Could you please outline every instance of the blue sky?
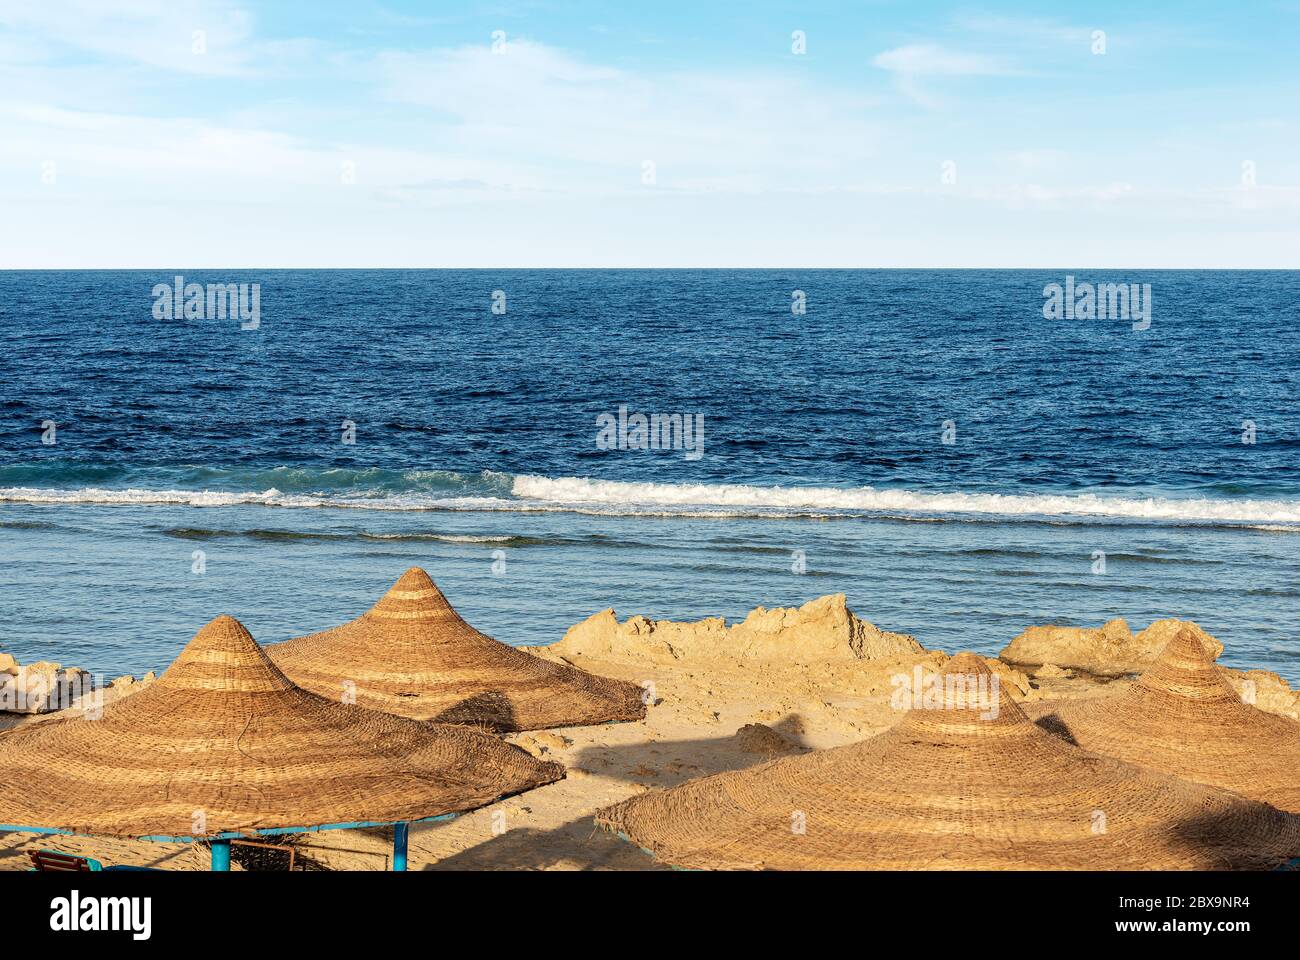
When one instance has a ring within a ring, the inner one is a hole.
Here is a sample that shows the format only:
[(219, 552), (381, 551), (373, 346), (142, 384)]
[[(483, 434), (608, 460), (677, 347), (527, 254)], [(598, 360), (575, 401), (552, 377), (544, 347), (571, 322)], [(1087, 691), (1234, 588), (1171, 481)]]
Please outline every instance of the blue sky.
[[(819, 266), (1300, 267), (1300, 0), (1241, 3), (762, 3), (313, 3), (216, 0), (0, 0), (0, 267), (561, 266)], [(805, 53), (793, 52), (794, 31), (806, 37)]]

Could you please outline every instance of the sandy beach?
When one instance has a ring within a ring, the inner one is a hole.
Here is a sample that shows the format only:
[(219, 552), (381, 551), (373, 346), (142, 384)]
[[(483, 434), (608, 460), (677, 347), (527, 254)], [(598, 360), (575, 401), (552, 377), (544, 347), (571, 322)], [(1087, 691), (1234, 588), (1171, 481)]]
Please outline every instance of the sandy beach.
[[(636, 848), (594, 828), (596, 810), (648, 790), (723, 771), (740, 769), (778, 756), (850, 743), (884, 731), (902, 715), (890, 700), (900, 676), (941, 667), (957, 647), (925, 646), (911, 635), (879, 629), (850, 610), (840, 594), (788, 609), (756, 609), (741, 623), (727, 624), (719, 618), (687, 623), (619, 617), (605, 610), (572, 627), (558, 644), (529, 648), (534, 655), (641, 685), (654, 700), (644, 721), (515, 733), (506, 738), (542, 759), (560, 761), (568, 771), (565, 779), (444, 822), (413, 825), (410, 838), (410, 870), (664, 870)], [(1044, 700), (1114, 696), (1122, 692), (1180, 621), (1161, 621), (1136, 633), (1120, 620), (1103, 626), (1033, 628), (1010, 640), (1000, 659), (985, 659), (1012, 698), (1028, 706)], [(27, 849), (52, 849), (94, 857), (104, 862), (189, 870), (208, 869), (208, 850), (199, 846), (84, 837), (7, 834), (0, 836), (0, 870), (27, 870)], [(379, 828), (306, 834), (292, 840), (296, 870), (382, 870), (390, 867), (391, 830)], [(1273, 673), (1220, 669), (1232, 685), (1269, 713), (1300, 720), (1300, 697)], [(235, 847), (234, 869), (286, 869), (286, 851)], [(47, 722), (55, 713), (32, 717), (1, 715), (6, 726)], [(136, 682), (107, 691), (110, 701), (147, 686)], [(1218, 641), (1201, 632), (1210, 650)]]

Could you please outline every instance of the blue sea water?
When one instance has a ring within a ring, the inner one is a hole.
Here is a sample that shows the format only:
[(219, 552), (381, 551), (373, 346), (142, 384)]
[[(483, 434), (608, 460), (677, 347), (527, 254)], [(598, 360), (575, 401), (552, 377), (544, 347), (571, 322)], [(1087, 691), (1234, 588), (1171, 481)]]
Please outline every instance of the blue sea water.
[[(1062, 271), (93, 271), (0, 273), (0, 648), (24, 660), (51, 659), (114, 675), (162, 668), (206, 619), (230, 612), (268, 643), (358, 615), (409, 565), (424, 565), (471, 622), (511, 643), (546, 643), (599, 609), (680, 619), (727, 615), (843, 591), (858, 615), (941, 648), (995, 652), (1029, 624), (1194, 618), (1226, 643), (1225, 663), (1265, 667), (1300, 682), (1300, 272)], [(1044, 319), (1044, 286), (1076, 280), (1151, 284), (1151, 327), (1136, 331), (1128, 319)], [(180, 274), (189, 282), (260, 284), (260, 326), (246, 331), (237, 319), (155, 319), (153, 289)], [(600, 449), (598, 417), (630, 413), (702, 416), (702, 457), (681, 449)], [(795, 290), (806, 295), (806, 314), (792, 313)]]

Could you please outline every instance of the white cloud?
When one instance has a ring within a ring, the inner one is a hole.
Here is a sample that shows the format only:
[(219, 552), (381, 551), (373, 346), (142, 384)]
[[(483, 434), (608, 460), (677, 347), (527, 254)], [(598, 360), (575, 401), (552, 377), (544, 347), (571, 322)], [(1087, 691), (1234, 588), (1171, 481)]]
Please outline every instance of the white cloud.
[(881, 53), (873, 58), (874, 65), (895, 73), (912, 76), (935, 76), (1005, 75), (1013, 71), (997, 58), (952, 50), (929, 44), (915, 44), (895, 48)]
[(658, 187), (664, 189), (794, 189), (857, 178), (881, 139), (867, 98), (819, 87), (792, 73), (727, 74), (683, 72), (643, 75), (589, 63), (557, 49), (527, 40), (514, 40), (499, 55), (486, 47), (383, 54), (379, 64), (384, 97), (422, 108), (449, 150), (456, 154), (507, 158), (531, 179), (569, 190), (641, 190), (643, 162), (654, 162)]
[[(824, 90), (794, 75), (669, 74), (649, 77), (595, 64), (544, 45), (517, 39), (500, 55), (483, 46), (415, 53), (390, 52), (353, 66), (361, 88), (397, 104), (406, 135), (358, 129), (321, 109), (300, 136), (285, 131), (297, 112), (292, 101), (257, 111), (236, 110), (225, 117), (145, 116), (111, 108), (70, 109), (87, 77), (79, 72), (76, 87), (43, 87), (28, 71), (9, 65), (17, 95), (0, 102), (0, 167), (7, 175), (0, 194), (42, 196), (36, 174), (47, 160), (57, 163), (60, 195), (89, 198), (92, 191), (162, 200), (183, 193), (210, 192), (246, 203), (273, 203), (325, 189), (320, 202), (339, 203), (340, 167), (347, 162), (357, 174), (348, 202), (360, 196), (419, 208), (470, 202), (496, 202), (523, 194), (610, 195), (827, 190), (861, 181), (880, 138), (865, 98)], [(655, 183), (642, 182), (646, 160), (655, 164)]]
[(1008, 76), (1018, 72), (1000, 58), (986, 55), (952, 50), (935, 44), (911, 44), (885, 51), (872, 58), (873, 65), (892, 73), (900, 90), (917, 102), (928, 107), (939, 106), (939, 101), (918, 83), (918, 78), (936, 77)]
[(989, 35), (1010, 43), (1026, 44), (1037, 47), (1056, 46), (1076, 46), (1082, 54), (1087, 52), (1092, 30), (1088, 27), (1068, 25), (1052, 20), (1040, 18), (1019, 18), (983, 15), (958, 17), (957, 23), (964, 30)]
[[(254, 50), (251, 15), (225, 0), (92, 0), (7, 0), (0, 8), (0, 26), (12, 32), (9, 45), (41, 49), (48, 58), (66, 50), (95, 54), (106, 58), (192, 74), (231, 75), (248, 72)], [(195, 52), (196, 33), (201, 34), (203, 53)], [(5, 59), (4, 48), (0, 48), (0, 60)]]
[[(483, 176), (509, 180), (512, 170), (499, 162), (443, 156), (433, 152), (336, 140), (320, 144), (274, 130), (242, 127), (191, 118), (159, 118), (70, 110), (48, 106), (0, 101), (0, 121), (7, 133), (0, 143), (0, 170), (4, 171), (5, 192), (13, 196), (65, 195), (94, 200), (114, 195), (170, 202), (182, 208), (201, 195), (236, 203), (277, 203), (310, 198), (323, 203), (349, 202), (395, 185), (435, 181), (464, 186)], [(58, 172), (56, 189), (47, 189), (37, 182), (42, 163), (53, 160)], [(355, 174), (355, 184), (342, 182), (345, 162)]]

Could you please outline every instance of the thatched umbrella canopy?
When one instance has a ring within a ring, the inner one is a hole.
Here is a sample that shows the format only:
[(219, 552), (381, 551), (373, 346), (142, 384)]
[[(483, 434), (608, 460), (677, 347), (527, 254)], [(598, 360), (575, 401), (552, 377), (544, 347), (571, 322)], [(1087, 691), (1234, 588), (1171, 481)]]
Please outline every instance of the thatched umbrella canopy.
[(915, 708), (887, 732), (853, 745), (775, 761), (637, 796), (600, 812), (596, 822), (623, 835), (671, 865), (711, 869), (1052, 869), (1267, 868), (1300, 853), (1300, 819), (1244, 798), (1083, 751), (1037, 728), (1000, 689), (980, 657), (961, 653), (940, 674), (938, 708)]
[(238, 621), (223, 615), (202, 628), (163, 675), (142, 691), (103, 707), (102, 715), (44, 721), (0, 735), (0, 822), (4, 828), (150, 838), (209, 838), (289, 829), (406, 822), (472, 809), (564, 777), (563, 766), (542, 762), (495, 737), (463, 727), (428, 724), (334, 702), (298, 688), (286, 678)]
[(324, 696), (338, 698), (345, 689), (354, 692), (357, 704), (404, 716), (447, 723), (474, 724), (505, 732), (639, 719), (646, 714), (640, 687), (628, 682), (597, 676), (567, 665), (554, 663), (507, 645), (481, 633), (461, 618), (423, 569), (411, 567), (370, 611), (339, 627), (266, 647), (271, 657), (295, 683)]
[(1040, 726), (1086, 749), (1205, 784), (1222, 787), (1300, 814), (1300, 723), (1245, 704), (1217, 668), (1212, 657), (1192, 631), (1184, 629), (1171, 640), (1154, 663), (1128, 690), (1118, 696), (1038, 703), (1030, 711)]

